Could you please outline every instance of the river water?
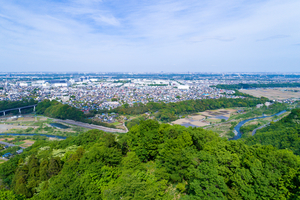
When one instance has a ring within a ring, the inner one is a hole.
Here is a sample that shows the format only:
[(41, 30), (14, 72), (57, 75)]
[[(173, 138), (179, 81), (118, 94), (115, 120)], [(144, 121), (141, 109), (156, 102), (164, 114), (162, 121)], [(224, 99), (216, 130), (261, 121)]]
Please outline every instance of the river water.
[(62, 139), (66, 139), (66, 137), (53, 135), (41, 134), (33, 134), (35, 133), (31, 134), (24, 134), (10, 133), (0, 133), (0, 137), (1, 135), (16, 136), (35, 136), (33, 135), (45, 136), (49, 138), (55, 138)]
[(247, 119), (242, 121), (237, 124), (238, 125), (234, 127), (235, 132), (237, 132), (237, 133), (234, 137), (229, 139), (230, 140), (236, 140), (241, 138), (242, 134), (240, 131), (240, 129), (246, 122), (251, 121), (256, 119), (260, 119), (269, 117), (278, 116), (286, 112), (286, 110), (284, 110), (280, 112), (270, 116), (264, 116), (253, 118)]
[[(238, 123), (238, 125), (234, 127), (235, 132), (237, 133), (234, 137), (229, 139), (230, 140), (236, 140), (241, 138), (242, 134), (240, 131), (240, 129), (246, 122), (251, 121), (256, 119), (260, 119), (269, 117), (278, 116), (286, 112), (286, 110), (280, 112), (270, 116), (264, 116), (252, 118), (244, 120)], [(60, 136), (51, 135), (43, 134), (25, 134), (7, 133), (0, 133), (0, 135), (20, 136), (32, 136), (36, 135), (45, 136), (51, 138), (66, 139), (66, 137)]]

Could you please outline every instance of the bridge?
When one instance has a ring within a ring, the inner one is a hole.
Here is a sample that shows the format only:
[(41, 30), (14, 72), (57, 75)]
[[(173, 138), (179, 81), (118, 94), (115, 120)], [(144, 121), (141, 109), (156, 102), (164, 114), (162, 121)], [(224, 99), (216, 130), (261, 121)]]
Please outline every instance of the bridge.
[(33, 106), (33, 111), (35, 111), (35, 107), (38, 105), (37, 104), (26, 106), (25, 106), (17, 108), (13, 108), (0, 111), (0, 114), (2, 112), (5, 117), (6, 112), (12, 111), (15, 110), (19, 110), (20, 115), (21, 114), (21, 110), (27, 108), (32, 108)]

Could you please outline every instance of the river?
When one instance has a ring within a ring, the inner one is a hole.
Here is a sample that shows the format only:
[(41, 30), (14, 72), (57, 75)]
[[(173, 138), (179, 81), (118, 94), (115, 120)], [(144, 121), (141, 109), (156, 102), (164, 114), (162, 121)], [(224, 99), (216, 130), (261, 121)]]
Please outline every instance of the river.
[(35, 136), (33, 135), (45, 136), (49, 138), (65, 139), (66, 139), (66, 137), (53, 135), (41, 134), (33, 134), (35, 133), (31, 134), (26, 134), (10, 133), (0, 133), (0, 137), (1, 135), (16, 136)]
[(251, 121), (256, 119), (260, 119), (269, 117), (278, 116), (286, 112), (286, 110), (284, 110), (280, 112), (269, 116), (264, 116), (252, 118), (244, 120), (238, 123), (237, 126), (234, 127), (235, 132), (237, 133), (234, 137), (229, 139), (230, 140), (236, 140), (241, 138), (242, 134), (240, 131), (240, 129), (246, 122)]
[[(278, 116), (286, 112), (286, 110), (284, 110), (280, 112), (270, 116), (264, 116), (252, 118), (244, 120), (238, 123), (238, 125), (234, 127), (234, 132), (238, 133), (233, 137), (228, 140), (236, 140), (241, 138), (242, 134), (240, 131), (240, 128), (247, 122), (252, 120), (265, 118), (269, 117)], [(32, 136), (36, 135), (45, 136), (51, 138), (66, 139), (66, 137), (60, 136), (51, 135), (43, 134), (25, 134), (7, 133), (0, 133), (0, 135), (4, 135), (19, 136)]]

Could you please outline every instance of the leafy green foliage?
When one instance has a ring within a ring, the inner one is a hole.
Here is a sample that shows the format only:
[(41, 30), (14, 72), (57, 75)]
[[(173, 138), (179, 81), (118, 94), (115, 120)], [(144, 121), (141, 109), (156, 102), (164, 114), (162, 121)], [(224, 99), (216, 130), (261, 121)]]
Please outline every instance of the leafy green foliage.
[(26, 198), (22, 195), (17, 195), (12, 192), (14, 191), (4, 190), (0, 190), (0, 200), (23, 200)]
[(254, 129), (262, 125), (259, 123), (257, 124), (252, 124), (245, 126), (244, 124), (240, 129), (240, 130), (243, 134), (247, 133), (251, 133)]
[[(25, 99), (21, 101), (0, 101), (0, 111), (9, 109), (22, 107), (32, 105), (37, 104), (37, 101), (36, 101), (32, 99)], [(30, 108), (26, 109), (22, 109), (22, 113), (29, 113), (33, 111), (33, 108)], [(15, 114), (20, 112), (17, 110), (15, 111), (9, 111), (13, 113)]]
[(266, 102), (269, 99), (263, 98), (258, 99), (256, 98), (249, 99), (247, 98), (239, 99), (241, 98), (235, 99), (222, 98), (218, 99), (212, 99), (194, 100), (190, 100), (173, 103), (169, 103), (167, 104), (163, 102), (159, 103), (152, 102), (145, 104), (139, 103), (138, 105), (137, 103), (130, 107), (128, 105), (116, 108), (109, 111), (100, 111), (103, 112), (116, 112), (114, 113), (133, 115), (142, 114), (149, 111), (153, 113), (157, 119), (163, 122), (169, 122), (177, 119), (179, 115), (205, 111), (206, 110), (213, 110), (222, 108), (239, 107), (253, 107), (258, 104)]
[[(9, 179), (13, 181), (4, 181), (7, 187), (13, 189), (11, 195), (20, 194), (32, 199), (150, 199), (264, 199), (297, 199), (300, 194), (300, 158), (288, 150), (279, 150), (271, 146), (254, 145), (250, 146), (246, 145), (243, 140), (237, 141), (228, 141), (219, 137), (216, 133), (199, 128), (187, 128), (178, 125), (160, 124), (155, 120), (141, 121), (139, 125), (133, 126), (127, 134), (116, 135), (96, 130), (92, 130), (75, 137), (70, 137), (63, 141), (38, 141), (22, 154), (13, 158), (0, 166), (0, 175), (3, 180)], [(10, 165), (10, 170), (6, 171)]]
[(241, 96), (253, 98), (257, 98), (253, 96), (245, 93), (243, 93), (237, 90), (234, 90), (235, 93), (232, 95), (237, 96)]
[(141, 121), (147, 120), (146, 119), (146, 117), (142, 116), (135, 118), (130, 120), (130, 121), (125, 122), (126, 127), (130, 130), (130, 129), (136, 125), (139, 125)]
[(26, 106), (36, 104), (37, 102), (32, 99), (25, 100), (25, 99), (21, 101), (0, 101), (0, 110), (3, 110), (15, 108)]
[(78, 110), (78, 109), (68, 105), (59, 103), (58, 101), (52, 100), (54, 101), (44, 100), (37, 105), (36, 109), (36, 113), (39, 114), (43, 114), (50, 117), (62, 119), (71, 119), (79, 121), (82, 121), (84, 117), (84, 115), (82, 111)]
[(258, 116), (262, 116), (263, 114), (268, 115), (272, 115), (280, 112), (284, 110), (287, 110), (288, 108), (287, 104), (283, 103), (275, 103), (271, 105), (267, 107), (268, 106), (263, 106), (259, 108), (254, 108), (247, 112), (248, 113), (237, 115), (230, 118), (233, 119), (246, 119), (253, 118)]
[(288, 149), (292, 150), (295, 154), (300, 155), (300, 109), (293, 109), (289, 115), (283, 118), (279, 121), (274, 123), (273, 121), (269, 126), (268, 126), (264, 128), (257, 131), (256, 134), (252, 137), (247, 138), (246, 143), (250, 145), (259, 144), (268, 145), (272, 145), (278, 148), (279, 149)]
[(82, 111), (74, 107), (70, 106), (66, 104), (63, 104), (57, 101), (53, 100), (52, 101), (48, 100), (44, 100), (37, 105), (36, 109), (36, 113), (45, 115), (49, 117), (61, 119), (69, 119), (77, 121), (85, 122), (86, 123), (99, 125), (108, 127), (113, 128), (116, 126), (105, 123), (97, 121), (91, 120), (93, 119), (88, 119), (89, 115), (85, 115)]
[(18, 146), (11, 146), (13, 147), (8, 147), (7, 149), (0, 151), (0, 156), (1, 156), (7, 153), (10, 153), (14, 155), (16, 154), (16, 150), (17, 151), (21, 148)]

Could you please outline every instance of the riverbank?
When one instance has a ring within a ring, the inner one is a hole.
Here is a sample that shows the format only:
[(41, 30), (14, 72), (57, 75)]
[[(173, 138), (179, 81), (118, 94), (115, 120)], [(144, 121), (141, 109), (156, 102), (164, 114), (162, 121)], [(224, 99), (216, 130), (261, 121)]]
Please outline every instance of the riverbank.
[(288, 111), (284, 110), (282, 111), (277, 113), (269, 116), (264, 115), (260, 117), (257, 117), (244, 120), (238, 123), (238, 125), (234, 127), (235, 132), (237, 133), (234, 137), (229, 139), (230, 140), (236, 140), (241, 138), (242, 136), (242, 132), (241, 134), (240, 129), (245, 123), (253, 120), (266, 118), (275, 116), (279, 116), (287, 112)]
[(31, 133), (25, 134), (27, 133), (22, 134), (18, 133), (0, 133), (0, 136), (44, 136), (50, 138), (64, 139), (68, 138), (67, 137), (55, 135), (41, 134), (35, 133)]

